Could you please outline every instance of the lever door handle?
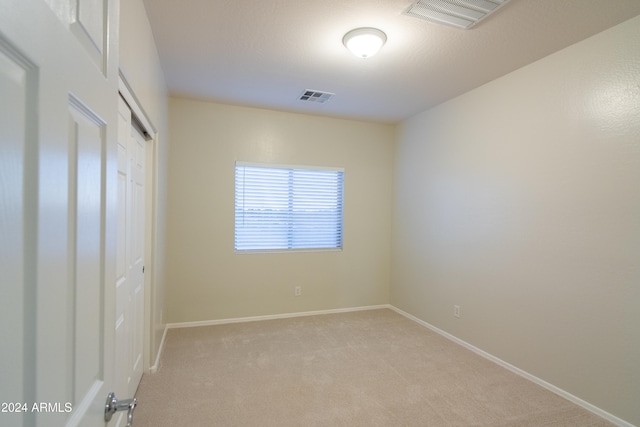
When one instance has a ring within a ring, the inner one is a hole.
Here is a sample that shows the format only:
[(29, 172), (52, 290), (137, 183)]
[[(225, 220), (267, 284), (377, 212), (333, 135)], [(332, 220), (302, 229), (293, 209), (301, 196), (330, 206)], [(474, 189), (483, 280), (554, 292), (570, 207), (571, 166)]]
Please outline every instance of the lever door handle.
[(105, 406), (105, 414), (104, 418), (106, 422), (110, 421), (114, 413), (120, 411), (128, 411), (126, 427), (132, 427), (133, 421), (134, 411), (137, 405), (137, 398), (117, 400), (114, 392), (110, 392), (107, 397), (107, 400)]

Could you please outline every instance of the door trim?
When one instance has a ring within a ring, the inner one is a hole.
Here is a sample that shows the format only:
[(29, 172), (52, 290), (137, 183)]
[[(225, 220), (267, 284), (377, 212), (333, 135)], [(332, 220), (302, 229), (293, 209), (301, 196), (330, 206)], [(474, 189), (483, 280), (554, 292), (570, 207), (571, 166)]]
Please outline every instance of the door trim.
[(152, 124), (144, 110), (138, 98), (128, 82), (123, 70), (119, 69), (119, 86), (118, 88), (120, 93), (131, 109), (133, 114), (140, 123), (143, 128), (145, 139), (155, 141), (157, 132), (156, 129)]

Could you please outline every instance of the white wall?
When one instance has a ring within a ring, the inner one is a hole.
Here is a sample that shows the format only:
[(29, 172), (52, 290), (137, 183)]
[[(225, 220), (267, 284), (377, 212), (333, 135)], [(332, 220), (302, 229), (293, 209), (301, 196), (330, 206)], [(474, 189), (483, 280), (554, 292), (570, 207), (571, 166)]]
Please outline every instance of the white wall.
[[(390, 263), (391, 193), (394, 130), (393, 126), (171, 98), (170, 104), (169, 215), (168, 220), (166, 309), (168, 322), (187, 322), (385, 304), (389, 299)], [(287, 164), (345, 167), (344, 250), (340, 252), (308, 252), (235, 255), (234, 250), (234, 164), (235, 160)], [(302, 286), (302, 297), (294, 297), (294, 286)]]
[(168, 138), (168, 102), (166, 85), (150, 26), (142, 0), (128, 0), (120, 2), (120, 66), (146, 114), (158, 133), (156, 149), (158, 161), (157, 166), (156, 234), (153, 249), (154, 261), (151, 272), (148, 268), (147, 272), (153, 277), (151, 296), (152, 329), (150, 358), (149, 362), (153, 363), (158, 352), (164, 330), (163, 307), (166, 276), (164, 271), (165, 257), (167, 186)]
[[(398, 126), (395, 166), (391, 303), (402, 309), (586, 401), (636, 425), (640, 425), (640, 127), (640, 16), (410, 119)], [(461, 319), (453, 318), (453, 304), (461, 305)]]

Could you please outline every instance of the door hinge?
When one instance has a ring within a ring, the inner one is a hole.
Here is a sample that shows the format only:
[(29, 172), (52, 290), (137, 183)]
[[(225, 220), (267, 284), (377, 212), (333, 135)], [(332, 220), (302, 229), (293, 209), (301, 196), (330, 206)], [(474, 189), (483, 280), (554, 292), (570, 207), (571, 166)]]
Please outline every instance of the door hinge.
[(145, 266), (143, 265), (142, 270), (143, 275), (145, 271)]

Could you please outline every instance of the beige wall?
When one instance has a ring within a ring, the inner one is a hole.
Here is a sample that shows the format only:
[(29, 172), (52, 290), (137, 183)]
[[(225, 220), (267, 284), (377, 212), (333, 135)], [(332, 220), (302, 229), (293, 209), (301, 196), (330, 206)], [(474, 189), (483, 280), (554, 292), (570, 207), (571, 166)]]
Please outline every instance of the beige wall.
[(157, 132), (156, 154), (157, 158), (156, 219), (156, 233), (152, 252), (154, 259), (151, 272), (147, 267), (147, 275), (151, 274), (153, 280), (150, 294), (151, 326), (152, 332), (150, 346), (149, 362), (153, 364), (160, 346), (164, 327), (163, 311), (165, 280), (165, 257), (167, 184), (168, 138), (168, 102), (166, 85), (150, 27), (142, 0), (128, 0), (120, 2), (120, 66), (147, 116)]
[[(640, 16), (403, 122), (398, 129), (395, 168), (391, 303), (402, 309), (462, 339), (629, 422), (640, 425), (640, 171)], [(461, 319), (453, 318), (453, 304), (461, 305)]]
[[(141, 0), (120, 3), (123, 12), (121, 53), (123, 68), (160, 135), (158, 260), (158, 291), (153, 300), (158, 331), (162, 325), (162, 301), (166, 300), (166, 322), (187, 322), (390, 303), (458, 337), (629, 422), (640, 425), (640, 363), (640, 226), (640, 168), (639, 17), (544, 59), (398, 125), (395, 137), (391, 126), (177, 99), (170, 100), (171, 148), (168, 154), (164, 82)], [(345, 167), (345, 250), (340, 252), (234, 255), (233, 250), (233, 164), (235, 160)], [(453, 304), (462, 306), (462, 318), (453, 318)], [(302, 286), (303, 296), (293, 297), (293, 286)]]
[[(166, 306), (168, 322), (187, 322), (385, 304), (389, 299), (390, 262), (391, 192), (394, 130), (393, 126), (171, 98), (170, 102), (169, 225), (167, 252), (167, 291)], [(335, 252), (308, 252), (235, 255), (234, 250), (234, 164), (235, 160), (287, 164), (345, 167), (344, 251)], [(302, 286), (302, 296), (294, 297), (294, 286)]]

